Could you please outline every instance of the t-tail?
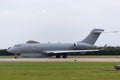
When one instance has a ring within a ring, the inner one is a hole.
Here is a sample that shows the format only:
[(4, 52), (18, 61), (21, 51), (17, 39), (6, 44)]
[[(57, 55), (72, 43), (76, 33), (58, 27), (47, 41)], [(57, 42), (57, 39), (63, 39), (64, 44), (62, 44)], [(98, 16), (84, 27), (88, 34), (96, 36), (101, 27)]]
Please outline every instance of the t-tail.
[(89, 44), (94, 45), (101, 33), (105, 31), (102, 29), (93, 29), (87, 37), (83, 40), (81, 42)]

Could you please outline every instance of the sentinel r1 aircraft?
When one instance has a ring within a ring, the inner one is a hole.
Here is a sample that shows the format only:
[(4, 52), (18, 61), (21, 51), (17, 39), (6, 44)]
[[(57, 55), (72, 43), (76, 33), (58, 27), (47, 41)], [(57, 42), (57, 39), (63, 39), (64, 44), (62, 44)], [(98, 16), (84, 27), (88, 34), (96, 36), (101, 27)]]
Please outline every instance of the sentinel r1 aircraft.
[(15, 58), (17, 58), (18, 54), (20, 54), (20, 56), (25, 57), (49, 57), (53, 55), (53, 53), (56, 57), (57, 58), (61, 58), (62, 55), (63, 58), (67, 58), (67, 55), (70, 53), (83, 53), (88, 52), (99, 51), (99, 49), (94, 49), (97, 47), (95, 46), (94, 45), (96, 41), (100, 35), (104, 30), (102, 29), (93, 29), (87, 37), (83, 40), (78, 42), (72, 43), (40, 43), (36, 41), (27, 41), (26, 43), (22, 44), (18, 44), (12, 47), (9, 47), (7, 50), (8, 52), (13, 53), (15, 54)]

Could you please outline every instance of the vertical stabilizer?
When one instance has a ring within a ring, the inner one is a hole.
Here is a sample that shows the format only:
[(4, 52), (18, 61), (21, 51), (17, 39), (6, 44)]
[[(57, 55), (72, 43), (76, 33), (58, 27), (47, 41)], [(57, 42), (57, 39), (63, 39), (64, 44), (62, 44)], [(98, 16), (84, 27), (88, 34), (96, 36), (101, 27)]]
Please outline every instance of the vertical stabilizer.
[(93, 29), (87, 37), (83, 40), (80, 42), (87, 43), (93, 45), (94, 45), (96, 41), (100, 35), (104, 30), (102, 29)]

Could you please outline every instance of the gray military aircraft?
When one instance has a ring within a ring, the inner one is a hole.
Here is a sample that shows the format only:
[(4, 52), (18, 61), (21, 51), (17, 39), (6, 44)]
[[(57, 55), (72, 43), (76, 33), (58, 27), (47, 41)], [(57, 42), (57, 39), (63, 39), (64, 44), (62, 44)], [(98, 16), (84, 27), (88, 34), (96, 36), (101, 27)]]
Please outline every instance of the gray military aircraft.
[(32, 40), (25, 42), (27, 43), (22, 44), (18, 44), (12, 47), (9, 47), (7, 50), (8, 52), (16, 54), (15, 55), (15, 57), (16, 59), (19, 53), (22, 57), (49, 57), (53, 55), (53, 54), (57, 57), (55, 58), (60, 58), (62, 56), (63, 58), (67, 58), (67, 55), (70, 53), (83, 53), (88, 52), (99, 51), (99, 49), (94, 49), (97, 47), (95, 46), (94, 45), (96, 41), (100, 35), (104, 30), (102, 29), (93, 29), (87, 37), (83, 40), (78, 42), (72, 43), (40, 43), (36, 41), (32, 41)]

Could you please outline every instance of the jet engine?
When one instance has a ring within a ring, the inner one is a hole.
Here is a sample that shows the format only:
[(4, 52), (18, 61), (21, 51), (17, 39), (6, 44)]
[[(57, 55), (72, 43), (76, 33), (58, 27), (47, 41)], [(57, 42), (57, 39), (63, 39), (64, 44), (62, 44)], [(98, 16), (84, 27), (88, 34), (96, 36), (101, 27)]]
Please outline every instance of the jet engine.
[(74, 43), (74, 48), (77, 49), (91, 49), (95, 48), (95, 46), (85, 43)]

